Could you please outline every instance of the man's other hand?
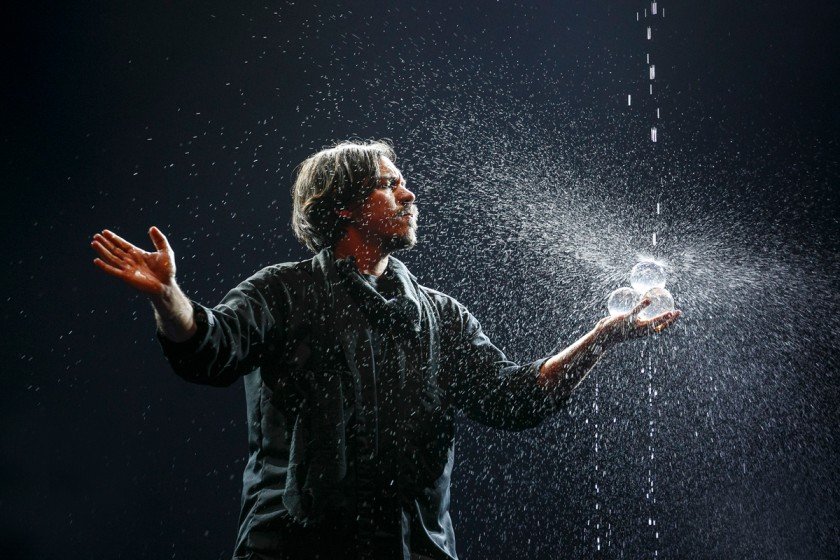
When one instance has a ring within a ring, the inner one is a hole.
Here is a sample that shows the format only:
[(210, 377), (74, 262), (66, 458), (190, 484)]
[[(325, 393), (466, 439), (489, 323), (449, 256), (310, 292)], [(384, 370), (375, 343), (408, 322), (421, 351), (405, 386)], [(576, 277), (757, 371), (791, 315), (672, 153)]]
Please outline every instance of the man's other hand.
[(149, 235), (157, 251), (153, 252), (144, 251), (107, 229), (94, 235), (91, 246), (100, 256), (92, 262), (105, 272), (122, 280), (139, 291), (155, 296), (159, 296), (175, 283), (175, 265), (174, 254), (166, 238), (158, 228), (154, 226), (149, 229)]

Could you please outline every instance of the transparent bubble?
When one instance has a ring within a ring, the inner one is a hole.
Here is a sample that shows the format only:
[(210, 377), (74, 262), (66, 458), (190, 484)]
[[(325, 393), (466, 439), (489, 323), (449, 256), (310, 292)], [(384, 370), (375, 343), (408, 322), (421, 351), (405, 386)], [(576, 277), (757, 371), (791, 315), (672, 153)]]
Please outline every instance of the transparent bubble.
[(633, 289), (643, 294), (654, 288), (664, 288), (666, 281), (666, 275), (664, 267), (651, 259), (637, 263), (632, 269), (630, 275), (630, 281)]
[(623, 287), (615, 290), (611, 293), (607, 301), (608, 310), (611, 316), (626, 314), (631, 311), (641, 300), (641, 294), (631, 288)]
[(644, 295), (651, 300), (650, 305), (646, 307), (639, 313), (638, 318), (643, 320), (647, 320), (667, 312), (674, 310), (674, 300), (671, 294), (667, 289), (660, 287), (654, 287)]

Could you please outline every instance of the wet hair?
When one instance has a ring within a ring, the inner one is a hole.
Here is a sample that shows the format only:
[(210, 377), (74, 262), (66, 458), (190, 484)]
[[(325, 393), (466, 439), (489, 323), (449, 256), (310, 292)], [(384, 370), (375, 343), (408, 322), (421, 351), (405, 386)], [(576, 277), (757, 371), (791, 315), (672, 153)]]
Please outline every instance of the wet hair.
[(326, 247), (332, 247), (344, 234), (347, 221), (338, 212), (364, 200), (376, 185), (374, 180), (380, 176), (380, 161), (383, 156), (395, 161), (395, 153), (388, 140), (375, 141), (344, 141), (313, 154), (299, 165), (292, 189), (292, 228), (295, 235), (303, 244), (315, 253)]

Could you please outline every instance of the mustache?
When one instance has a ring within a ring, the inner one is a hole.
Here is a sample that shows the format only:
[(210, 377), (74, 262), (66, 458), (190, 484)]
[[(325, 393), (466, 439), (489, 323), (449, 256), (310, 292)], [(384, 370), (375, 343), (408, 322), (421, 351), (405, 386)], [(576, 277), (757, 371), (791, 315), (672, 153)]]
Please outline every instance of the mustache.
[(415, 202), (410, 205), (406, 205), (398, 214), (398, 216), (411, 215), (417, 217), (419, 212), (417, 208)]

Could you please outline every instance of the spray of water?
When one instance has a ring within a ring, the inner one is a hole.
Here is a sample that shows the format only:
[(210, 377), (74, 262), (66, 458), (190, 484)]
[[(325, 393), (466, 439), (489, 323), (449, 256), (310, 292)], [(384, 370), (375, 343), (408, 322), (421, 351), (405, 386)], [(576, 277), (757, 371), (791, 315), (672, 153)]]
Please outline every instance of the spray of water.
[[(588, 512), (565, 506), (575, 519), (587, 519), (589, 550), (635, 543), (641, 533), (651, 538), (643, 548), (658, 556), (666, 537), (677, 547), (687, 537), (662, 525), (663, 507), (674, 517), (691, 515), (684, 511), (686, 496), (704, 496), (705, 486), (662, 486), (662, 480), (682, 472), (720, 468), (734, 485), (745, 484), (752, 465), (764, 465), (790, 452), (790, 446), (809, 445), (812, 454), (825, 452), (825, 433), (806, 436), (790, 430), (791, 438), (754, 456), (754, 439), (769, 431), (787, 396), (817, 389), (823, 381), (790, 375), (816, 352), (831, 354), (830, 331), (838, 326), (836, 315), (827, 315), (815, 326), (816, 308), (800, 302), (820, 300), (826, 309), (837, 309), (837, 292), (831, 288), (833, 248), (817, 245), (803, 251), (787, 234), (785, 221), (770, 211), (763, 187), (746, 196), (742, 184), (750, 178), (722, 174), (713, 155), (700, 157), (689, 148), (670, 147), (668, 173), (656, 178), (641, 164), (651, 143), (638, 140), (639, 120), (620, 112), (599, 114), (566, 106), (561, 99), (538, 94), (561, 86), (543, 75), (525, 86), (505, 87), (505, 69), (479, 75), (454, 67), (471, 90), (436, 92), (421, 71), (405, 105), (371, 109), (370, 118), (394, 124), (424, 122), (424, 127), (407, 127), (402, 141), (403, 169), (424, 207), (418, 250), (407, 256), (425, 282), (448, 291), (476, 310), (486, 329), (517, 359), (532, 359), (570, 341), (605, 313), (607, 294), (628, 282), (628, 272), (640, 259), (655, 258), (664, 264), (676, 304), (686, 315), (666, 337), (615, 351), (596, 372), (597, 380), (581, 388), (566, 411), (544, 430), (509, 436), (464, 425), (485, 455), (461, 457), (461, 469), (480, 484), (505, 481), (499, 499), (518, 496), (521, 489), (539, 489), (530, 511), (556, 511), (572, 483), (594, 488)], [(501, 505), (477, 500), (455, 511), (459, 516), (505, 515)], [(550, 541), (535, 545), (534, 554), (568, 552), (573, 543)], [(800, 396), (797, 423), (820, 413)], [(698, 521), (712, 533), (725, 534), (734, 529), (716, 524), (721, 517)], [(547, 482), (543, 467), (550, 465), (562, 474)], [(557, 533), (577, 534), (580, 527), (564, 526)], [(492, 96), (473, 95), (481, 87), (494, 90)], [(648, 506), (646, 512), (633, 507), (641, 497)], [(741, 186), (728, 195), (721, 183)], [(795, 209), (796, 201), (774, 201)], [(587, 452), (579, 441), (595, 442)]]

